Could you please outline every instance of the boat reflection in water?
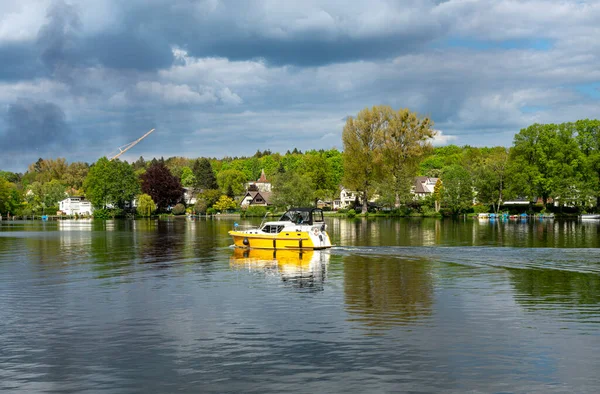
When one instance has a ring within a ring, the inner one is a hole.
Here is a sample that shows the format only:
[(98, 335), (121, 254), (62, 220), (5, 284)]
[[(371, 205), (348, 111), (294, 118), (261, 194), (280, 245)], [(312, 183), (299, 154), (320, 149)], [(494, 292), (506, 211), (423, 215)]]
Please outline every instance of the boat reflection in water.
[(314, 250), (278, 250), (248, 249), (234, 248), (230, 261), (231, 267), (235, 269), (245, 269), (255, 272), (263, 272), (269, 276), (279, 276), (283, 282), (289, 283), (292, 287), (319, 291), (323, 290), (323, 283), (326, 279), (328, 266), (330, 255), (328, 251)]

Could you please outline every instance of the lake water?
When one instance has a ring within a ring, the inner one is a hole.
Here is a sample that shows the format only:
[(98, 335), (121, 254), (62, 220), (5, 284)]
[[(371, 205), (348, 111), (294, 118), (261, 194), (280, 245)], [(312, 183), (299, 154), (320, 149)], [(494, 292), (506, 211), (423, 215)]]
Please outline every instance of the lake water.
[(120, 221), (0, 222), (0, 392), (146, 393), (151, 392), (279, 393), (492, 392), (563, 393), (597, 392), (600, 385), (600, 222), (546, 220), (506, 221), (403, 219), (327, 219), (332, 242), (339, 246), (323, 252), (264, 252), (233, 250), (227, 231), (234, 227), (232, 218), (206, 221)]

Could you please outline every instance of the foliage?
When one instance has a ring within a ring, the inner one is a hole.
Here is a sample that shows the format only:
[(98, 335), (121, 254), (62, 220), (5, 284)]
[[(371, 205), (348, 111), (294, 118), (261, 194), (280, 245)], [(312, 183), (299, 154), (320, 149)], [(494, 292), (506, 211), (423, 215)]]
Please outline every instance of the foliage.
[(289, 173), (291, 174), (278, 175), (274, 177), (273, 184), (272, 204), (280, 208), (314, 206), (314, 190), (310, 180), (307, 176), (303, 176), (297, 173)]
[(178, 177), (173, 176), (162, 159), (152, 164), (142, 176), (142, 191), (151, 196), (152, 200), (156, 203), (158, 212), (166, 212), (167, 208), (175, 205), (183, 199), (183, 189)]
[(211, 164), (209, 160), (205, 158), (200, 158), (194, 162), (192, 169), (193, 174), (195, 179), (193, 185), (195, 189), (199, 191), (202, 190), (217, 189), (218, 187), (215, 175), (212, 168)]
[(462, 167), (458, 165), (451, 165), (451, 166), (444, 168), (441, 175), (443, 180), (442, 203), (454, 214), (458, 214), (464, 212), (472, 206), (473, 195), (471, 175)]
[(156, 205), (149, 194), (141, 194), (138, 198), (137, 207), (137, 211), (138, 215), (145, 217), (151, 216), (157, 209)]
[(480, 158), (474, 171), (474, 185), (477, 191), (477, 200), (482, 203), (491, 204), (495, 213), (504, 199), (504, 189), (507, 181), (508, 161), (509, 157), (508, 150), (502, 147), (496, 147), (489, 154)]
[(221, 195), (221, 194), (220, 190), (216, 189), (207, 189), (202, 192), (198, 195), (198, 199), (203, 199), (206, 203), (208, 207), (210, 207), (214, 205), (219, 199)]
[(122, 209), (116, 208), (99, 208), (101, 209), (96, 209), (93, 211), (93, 215), (94, 219), (104, 219), (102, 220), (112, 219), (120, 217), (124, 217), (124, 212)]
[(374, 106), (372, 109), (366, 108), (360, 111), (356, 118), (348, 117), (342, 135), (344, 150), (343, 156), (344, 170), (344, 185), (348, 188), (361, 192), (363, 202), (362, 213), (367, 212), (367, 204), (370, 197), (374, 192), (374, 186), (381, 177), (383, 171), (381, 154), (384, 130), (391, 113), (391, 108), (383, 106), (379, 107)]
[(242, 195), (245, 191), (245, 185), (247, 181), (246, 175), (241, 171), (234, 169), (227, 169), (220, 172), (217, 176), (217, 181), (220, 191), (224, 194), (228, 193), (230, 189), (233, 193), (233, 195)]
[(118, 160), (109, 161), (105, 156), (96, 162), (90, 169), (83, 184), (83, 187), (86, 197), (96, 209), (101, 208), (106, 208), (111, 205), (123, 209), (127, 203), (131, 202), (140, 191), (139, 182), (132, 168), (128, 163)]
[(186, 213), (186, 208), (184, 204), (180, 203), (177, 203), (172, 209), (172, 213), (175, 215), (182, 215)]
[(405, 203), (413, 199), (410, 193), (417, 172), (419, 163), (432, 149), (431, 141), (435, 134), (432, 121), (427, 117), (420, 118), (416, 113), (406, 109), (402, 109), (395, 111), (390, 109), (383, 112), (388, 114), (387, 125), (383, 129), (383, 143), (382, 147), (384, 172), (383, 176), (384, 188), (392, 191), (395, 195), (395, 206), (399, 206), (400, 202)]
[(187, 187), (193, 187), (195, 182), (195, 178), (193, 172), (190, 167), (185, 166), (181, 170), (181, 182), (182, 186)]
[(201, 198), (198, 198), (194, 206), (194, 211), (198, 214), (205, 214), (207, 211), (208, 205), (205, 199)]
[(265, 216), (267, 212), (267, 208), (263, 206), (250, 206), (243, 211), (242, 212), (242, 216), (245, 217), (263, 217)]
[(349, 209), (346, 213), (346, 214), (348, 218), (352, 218), (356, 217), (356, 211), (353, 209)]
[(229, 197), (225, 195), (221, 195), (219, 199), (213, 206), (213, 208), (220, 212), (222, 212), (235, 209), (237, 205), (235, 201)]
[(20, 194), (17, 189), (14, 183), (10, 182), (4, 178), (0, 176), (0, 214), (6, 215), (8, 213), (14, 214), (18, 209), (20, 205), (21, 199)]

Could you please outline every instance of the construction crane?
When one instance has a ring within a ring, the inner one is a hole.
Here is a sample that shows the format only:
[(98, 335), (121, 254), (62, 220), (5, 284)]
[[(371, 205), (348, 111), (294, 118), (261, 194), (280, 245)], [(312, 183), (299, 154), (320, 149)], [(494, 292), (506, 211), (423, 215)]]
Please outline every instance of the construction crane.
[(155, 129), (153, 128), (141, 137), (134, 141), (118, 148), (120, 152), (116, 155), (113, 157), (108, 160), (111, 161), (117, 158), (130, 149), (154, 131)]

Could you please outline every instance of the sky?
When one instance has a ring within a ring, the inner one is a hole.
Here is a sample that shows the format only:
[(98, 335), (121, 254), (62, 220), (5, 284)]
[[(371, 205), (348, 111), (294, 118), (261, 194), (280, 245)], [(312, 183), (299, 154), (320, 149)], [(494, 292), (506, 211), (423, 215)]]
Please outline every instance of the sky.
[(389, 105), (396, 109), (407, 108), (433, 120), (438, 134), (434, 145), (511, 146), (515, 133), (531, 124), (564, 122), (600, 116), (600, 1), (516, 1), (440, 0), (388, 1), (307, 0), (299, 1), (259, 0), (230, 1), (226, 0), (0, 0), (0, 170), (23, 172), (40, 157), (95, 162), (99, 157), (115, 155), (120, 147), (137, 139), (153, 127), (157, 130), (121, 157), (127, 160), (169, 156), (199, 157), (252, 156), (254, 152), (342, 148), (341, 135), (346, 118), (371, 105)]

